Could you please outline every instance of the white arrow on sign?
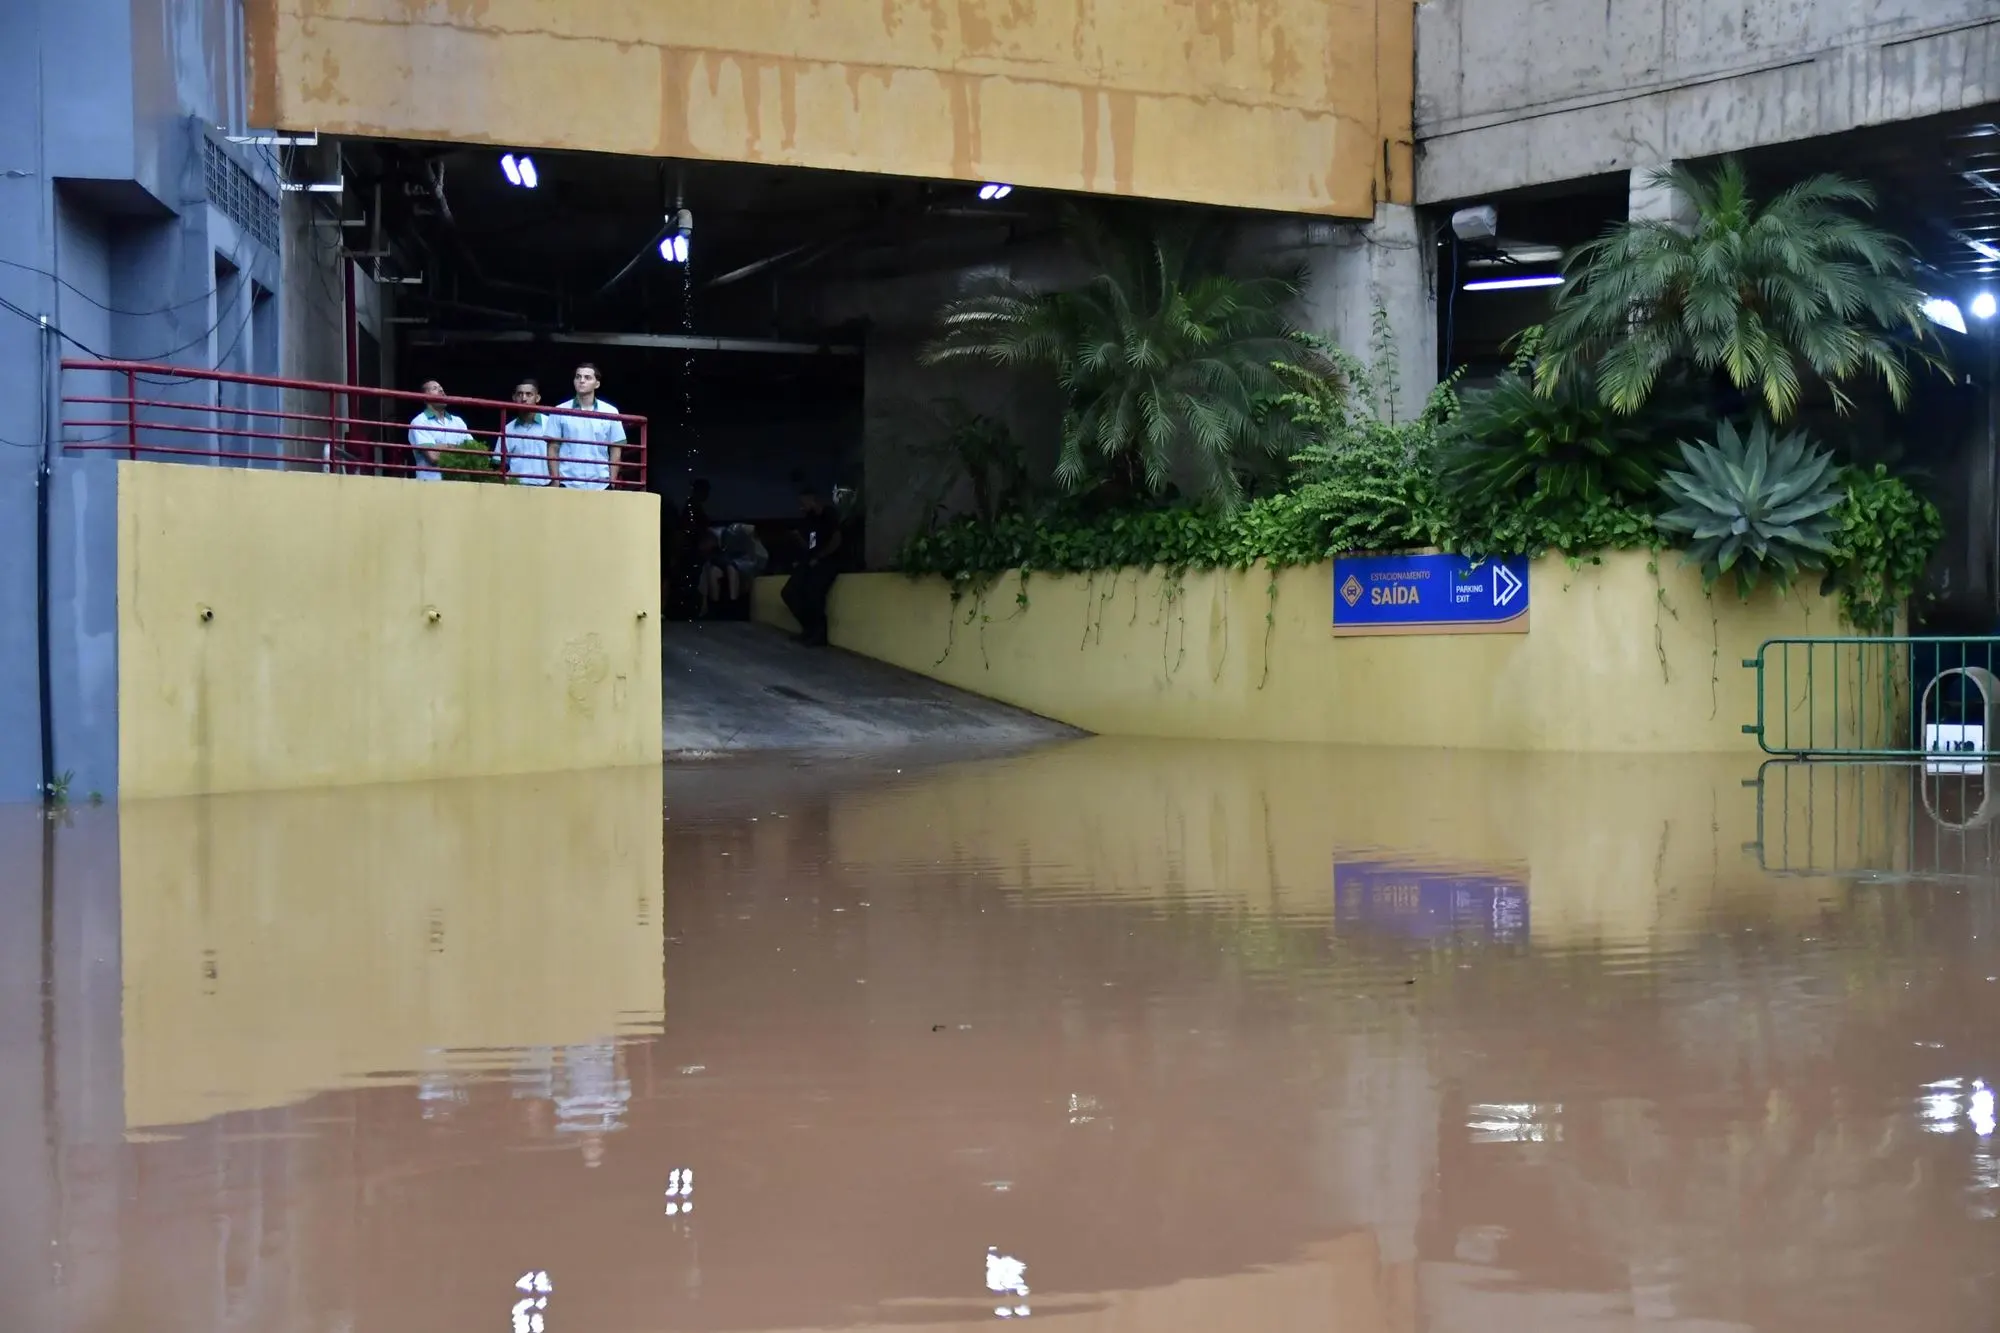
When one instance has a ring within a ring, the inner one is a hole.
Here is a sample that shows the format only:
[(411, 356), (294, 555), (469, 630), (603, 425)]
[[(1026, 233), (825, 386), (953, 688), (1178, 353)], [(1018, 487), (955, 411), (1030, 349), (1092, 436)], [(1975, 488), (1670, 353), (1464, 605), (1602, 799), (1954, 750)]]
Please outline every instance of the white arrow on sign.
[(1523, 587), (1525, 582), (1503, 565), (1495, 563), (1494, 568), (1493, 602), (1496, 607), (1507, 607)]

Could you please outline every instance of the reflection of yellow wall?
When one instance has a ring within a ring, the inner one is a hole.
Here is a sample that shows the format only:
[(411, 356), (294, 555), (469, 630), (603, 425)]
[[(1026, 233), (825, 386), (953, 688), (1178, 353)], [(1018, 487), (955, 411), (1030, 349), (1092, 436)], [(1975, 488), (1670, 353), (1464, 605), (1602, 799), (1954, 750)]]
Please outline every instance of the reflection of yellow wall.
[[(979, 604), (968, 596), (954, 619), (945, 583), (884, 574), (843, 577), (830, 604), (836, 644), (1101, 734), (1566, 751), (1755, 753), (1755, 741), (1740, 729), (1756, 718), (1756, 676), (1740, 665), (1769, 636), (1840, 632), (1836, 602), (1813, 595), (1704, 596), (1697, 573), (1669, 555), (1652, 575), (1644, 552), (1607, 555), (1604, 564), (1573, 571), (1559, 556), (1531, 567), (1531, 633), (1335, 638), (1331, 634), (1332, 581), (1328, 564), (1282, 571), (1273, 602), (1265, 572), (1187, 574), (1176, 594), (1164, 573), (1030, 578), (1025, 610), (1017, 606), (1015, 579), (1002, 578)], [(788, 623), (771, 579), (759, 588), (757, 615), (770, 623)]]
[(125, 1095), (129, 1127), (190, 1122), (226, 1111), (282, 1104), (321, 1089), (443, 1065), (439, 1051), (471, 1052), (453, 1064), (479, 1063), (478, 1050), (584, 1042), (657, 1026), (663, 1016), (661, 771), (648, 767), (593, 773), (126, 803), (121, 808)]
[(1413, 7), (1409, 0), (1218, 0), (1170, 4), (1148, 0), (672, 0), (614, 6), (563, 0), (452, 0), (418, 7), (407, 0), (252, 0), (248, 10), (255, 123), (360, 135), (718, 159), (1027, 185), (1368, 218), (1376, 201), (1408, 202), (1412, 183)]
[(657, 497), (141, 463), (119, 464), (120, 791), (125, 798), (575, 769), (656, 762), (662, 753)]
[(945, 770), (912, 787), (852, 794), (838, 801), (833, 822), (836, 853), (845, 863), (888, 871), (899, 865), (984, 861), (1028, 893), (1059, 893), (1087, 885), (1089, 892), (1300, 917), (1331, 915), (1336, 860), (1406, 860), (1516, 875), (1528, 886), (1531, 930), (1536, 943), (1572, 946), (1602, 943), (1644, 946), (1739, 908), (1766, 920), (1817, 912), (1825, 886), (1762, 874), (1753, 850), (1758, 794), (1742, 784), (1757, 774), (1755, 761), (1717, 756), (1555, 755), (1337, 749), (1302, 745), (1221, 745), (1098, 738), (1001, 762)]

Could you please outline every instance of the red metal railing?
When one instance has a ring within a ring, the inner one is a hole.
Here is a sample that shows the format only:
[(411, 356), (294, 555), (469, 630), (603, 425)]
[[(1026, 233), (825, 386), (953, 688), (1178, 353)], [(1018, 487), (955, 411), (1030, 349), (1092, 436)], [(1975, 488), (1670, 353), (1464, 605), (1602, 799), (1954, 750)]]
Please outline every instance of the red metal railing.
[[(410, 477), (423, 473), (477, 480), (510, 479), (500, 444), (503, 428), (522, 407), (517, 403), (471, 398), (430, 399), (420, 393), (115, 360), (69, 359), (63, 360), (63, 452), (117, 452), (134, 459), (263, 465), (349, 474)], [(610, 459), (601, 467), (573, 447), (560, 449), (565, 487), (602, 489), (607, 475), (617, 489), (645, 489), (649, 463), (648, 421), (642, 416), (594, 413), (540, 405), (548, 432), (557, 430), (556, 417), (616, 421), (624, 427), (625, 444), (609, 446)], [(411, 414), (438, 400), (464, 423), (469, 442), (438, 451), (459, 456), (430, 462), (411, 441)], [(232, 392), (246, 401), (225, 401)], [(78, 392), (103, 385), (104, 392)]]

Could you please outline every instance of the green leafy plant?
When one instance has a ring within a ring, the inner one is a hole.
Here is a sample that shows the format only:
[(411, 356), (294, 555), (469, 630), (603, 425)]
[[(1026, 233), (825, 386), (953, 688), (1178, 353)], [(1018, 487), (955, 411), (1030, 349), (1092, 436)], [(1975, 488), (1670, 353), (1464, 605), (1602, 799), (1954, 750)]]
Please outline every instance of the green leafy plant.
[(1595, 500), (1606, 496), (1644, 497), (1654, 490), (1664, 469), (1673, 461), (1673, 429), (1688, 420), (1687, 412), (1665, 412), (1651, 405), (1637, 416), (1621, 413), (1602, 402), (1591, 370), (1584, 366), (1556, 381), (1545, 394), (1533, 382), (1544, 334), (1537, 326), (1522, 334), (1513, 363), (1489, 388), (1466, 391), (1442, 461), (1446, 484), (1453, 493), (1470, 501), (1542, 491), (1555, 500)]
[(509, 479), (499, 459), (486, 449), (468, 449), (464, 450), (440, 450), (436, 467), (445, 477), (460, 480), (490, 483), (505, 482)]
[(1822, 380), (1843, 412), (1852, 404), (1845, 387), (1857, 379), (1878, 378), (1899, 408), (1908, 398), (1911, 355), (1936, 363), (1908, 244), (1849, 212), (1874, 205), (1869, 187), (1834, 175), (1815, 175), (1764, 201), (1755, 197), (1741, 163), (1728, 158), (1711, 170), (1681, 164), (1654, 174), (1653, 183), (1684, 195), (1694, 214), (1689, 227), (1647, 218), (1622, 223), (1570, 256), (1535, 379), (1542, 394), (1555, 394), (1568, 378), (1594, 366), (1603, 401), (1622, 414), (1635, 413), (1644, 405), (1662, 376), (1679, 363), (1725, 377), (1739, 389), (1760, 399), (1773, 420), (1783, 422), (1796, 411), (1809, 378)]
[(1834, 550), (1832, 537), (1837, 525), (1830, 513), (1844, 498), (1830, 453), (1813, 448), (1803, 432), (1777, 436), (1768, 422), (1760, 417), (1746, 434), (1723, 422), (1713, 444), (1680, 446), (1688, 470), (1667, 472), (1660, 485), (1674, 507), (1657, 518), (1660, 528), (1688, 538), (1688, 559), (1700, 565), (1708, 586), (1734, 571), (1740, 593), (1746, 597), (1767, 573), (1781, 589), (1788, 587), (1801, 569), (1823, 569)]
[[(1306, 565), (1346, 552), (1433, 547), (1469, 556), (1560, 552), (1578, 564), (1609, 550), (1662, 548), (1674, 537), (1707, 563), (1710, 581), (1733, 571), (1744, 588), (1768, 570), (1781, 582), (1791, 577), (1783, 562), (1828, 571), (1823, 591), (1838, 591), (1847, 619), (1864, 629), (1886, 629), (1914, 591), (1943, 530), (1935, 509), (1883, 467), (1833, 476), (1822, 455), (1789, 436), (1798, 456), (1773, 448), (1772, 428), (1760, 421), (1747, 439), (1725, 426), (1715, 445), (1682, 447), (1692, 481), (1714, 494), (1713, 502), (1680, 495), (1664, 482), (1646, 494), (1559, 484), (1544, 470), (1510, 492), (1473, 493), (1444, 484), (1448, 449), (1463, 439), (1454, 380), (1439, 387), (1410, 421), (1395, 420), (1393, 386), (1380, 368), (1394, 363), (1380, 322), (1372, 363), (1314, 339), (1304, 340), (1305, 357), (1274, 366), (1277, 387), (1259, 410), (1285, 414), (1301, 441), (1286, 488), (1239, 505), (1106, 506), (1073, 496), (961, 517), (911, 539), (898, 564), (907, 574), (944, 576), (958, 592), (986, 586), (1007, 571), (1091, 574), (1128, 568), (1175, 571)], [(1732, 438), (1741, 457), (1742, 479), (1724, 469), (1712, 483), (1701, 479)], [(1750, 455), (1759, 438), (1765, 453), (1762, 478), (1751, 484)], [(1727, 567), (1721, 552), (1731, 536), (1741, 537)], [(1815, 512), (1783, 516), (1802, 505)]]
[(978, 277), (940, 313), (941, 334), (922, 354), (926, 364), (974, 363), (1053, 372), (1067, 398), (1056, 480), (1073, 493), (1105, 485), (1125, 501), (1164, 493), (1178, 470), (1192, 477), (1212, 504), (1232, 506), (1242, 495), (1238, 467), (1246, 459), (1284, 456), (1296, 439), (1288, 416), (1259, 409), (1283, 391), (1271, 366), (1297, 358), (1298, 347), (1283, 313), (1301, 289), (1298, 275), (1233, 276), (1222, 265), (1224, 235), (1218, 228), (1187, 223), (1134, 223), (1122, 213), (1074, 210), (1069, 219), (1075, 246), (1094, 274), (1077, 289), (1041, 292), (1001, 274)]
[(880, 427), (895, 439), (905, 453), (934, 478), (927, 500), (927, 522), (933, 523), (962, 483), (970, 488), (973, 513), (989, 521), (1003, 512), (1022, 508), (1033, 491), (1020, 446), (1007, 422), (976, 411), (960, 397), (947, 397), (924, 401), (904, 401), (878, 414)]
[(1929, 560), (1943, 539), (1943, 523), (1937, 508), (1881, 464), (1870, 470), (1851, 469), (1844, 478), (1845, 495), (1831, 513), (1835, 527), (1823, 593), (1839, 592), (1845, 617), (1858, 628), (1882, 634), (1894, 631), (1897, 613), (1905, 608), (1920, 583)]

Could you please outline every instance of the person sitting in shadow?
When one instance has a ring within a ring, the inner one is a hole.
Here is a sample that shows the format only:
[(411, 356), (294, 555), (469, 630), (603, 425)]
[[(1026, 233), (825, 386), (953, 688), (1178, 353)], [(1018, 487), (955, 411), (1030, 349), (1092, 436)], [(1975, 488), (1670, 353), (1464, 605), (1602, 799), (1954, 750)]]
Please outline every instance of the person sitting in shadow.
[(802, 488), (799, 496), (803, 520), (799, 533), (802, 548), (801, 561), (781, 592), (782, 599), (801, 627), (799, 641), (806, 646), (819, 647), (829, 644), (827, 601), (839, 571), (838, 561), (843, 545), (839, 517), (816, 490)]
[(701, 616), (747, 620), (749, 612), (749, 590), (768, 563), (768, 554), (750, 523), (730, 523), (705, 535), (701, 584)]

